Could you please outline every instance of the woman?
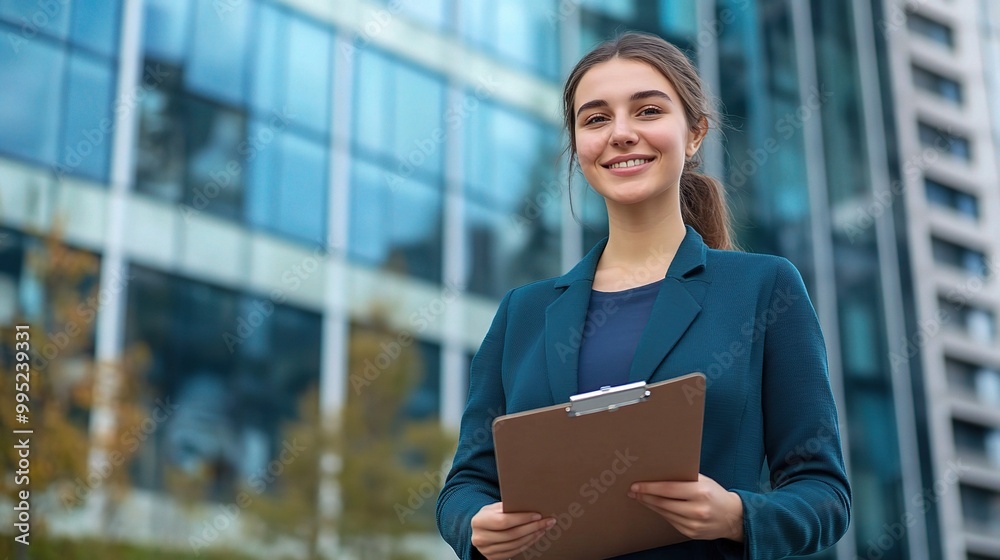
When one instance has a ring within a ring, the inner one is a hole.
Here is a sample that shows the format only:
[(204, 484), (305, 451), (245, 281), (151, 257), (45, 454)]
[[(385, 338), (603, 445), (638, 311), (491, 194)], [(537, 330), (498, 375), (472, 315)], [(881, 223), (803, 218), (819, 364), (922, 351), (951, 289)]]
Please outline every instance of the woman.
[[(695, 371), (705, 372), (707, 383), (700, 476), (696, 482), (651, 481), (634, 485), (628, 495), (693, 540), (620, 557), (632, 559), (701, 558), (775, 558), (812, 553), (833, 545), (847, 530), (851, 503), (822, 333), (799, 273), (785, 258), (732, 251), (722, 186), (696, 171), (699, 149), (709, 127), (710, 110), (697, 73), (682, 52), (656, 36), (629, 32), (595, 48), (574, 67), (564, 89), (564, 115), (570, 141), (570, 166), (576, 161), (589, 183), (606, 201), (610, 232), (567, 275), (522, 286), (507, 293), (471, 367), (470, 389), (454, 464), (438, 500), (437, 518), (440, 531), (462, 559), (506, 560), (527, 551), (555, 522), (532, 513), (502, 513), (490, 424), (496, 416), (565, 402), (573, 394), (633, 381), (657, 382)], [(761, 488), (760, 475), (766, 459), (771, 488)]]

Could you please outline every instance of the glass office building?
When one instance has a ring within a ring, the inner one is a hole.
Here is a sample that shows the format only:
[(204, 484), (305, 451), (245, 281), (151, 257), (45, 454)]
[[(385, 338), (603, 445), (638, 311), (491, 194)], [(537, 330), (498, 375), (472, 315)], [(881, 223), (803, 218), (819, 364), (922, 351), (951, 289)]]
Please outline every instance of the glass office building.
[[(126, 509), (131, 533), (187, 544), (191, 529), (168, 504), (176, 472), (208, 473), (205, 499), (225, 504), (241, 483), (274, 462), (282, 450), (284, 425), (297, 419), (303, 398), (330, 412), (343, 409), (373, 382), (366, 366), (385, 356), (358, 354), (372, 330), (387, 329), (409, 336), (413, 385), (403, 408), (403, 423), (431, 421), (456, 431), (465, 402), (469, 364), (506, 289), (566, 271), (608, 230), (602, 204), (580, 175), (567, 176), (561, 121), (561, 81), (579, 57), (601, 40), (628, 29), (651, 31), (677, 44), (696, 61), (724, 117), (705, 145), (707, 170), (725, 181), (741, 247), (789, 257), (803, 274), (826, 335), (854, 498), (851, 531), (825, 558), (936, 558), (945, 552), (944, 530), (970, 516), (995, 525), (1000, 513), (982, 484), (938, 485), (945, 464), (928, 450), (934, 433), (924, 386), (924, 357), (901, 346), (921, 324), (905, 224), (915, 216), (879, 207), (901, 169), (886, 39), (881, 26), (893, 16), (891, 2), (796, 0), (385, 0), (106, 0), (91, 2), (0, 1), (0, 324), (24, 317), (59, 331), (58, 294), (100, 289), (79, 355), (108, 363), (139, 352), (143, 407), (169, 397), (179, 409), (144, 439), (129, 470), (137, 491)], [(50, 258), (47, 233), (56, 233), (88, 267), (73, 283), (49, 282), (32, 263)], [(73, 417), (95, 437), (114, 429), (109, 392), (95, 388), (94, 406)], [(926, 196), (961, 213), (982, 211), (967, 190), (930, 178)], [(963, 87), (924, 68), (914, 74), (915, 84), (961, 101)], [(956, 263), (984, 262), (985, 256), (941, 239), (933, 254)], [(994, 415), (992, 432), (981, 422), (956, 426), (956, 441), (997, 441)], [(949, 130), (939, 122), (925, 122), (913, 134), (929, 143)], [(451, 552), (431, 536), (421, 545), (435, 559)], [(949, 135), (957, 159), (975, 148)], [(928, 17), (908, 25), (940, 36)], [(962, 546), (948, 548), (947, 558), (966, 558)], [(97, 530), (83, 515), (66, 522)], [(92, 450), (92, 470), (109, 459)]]

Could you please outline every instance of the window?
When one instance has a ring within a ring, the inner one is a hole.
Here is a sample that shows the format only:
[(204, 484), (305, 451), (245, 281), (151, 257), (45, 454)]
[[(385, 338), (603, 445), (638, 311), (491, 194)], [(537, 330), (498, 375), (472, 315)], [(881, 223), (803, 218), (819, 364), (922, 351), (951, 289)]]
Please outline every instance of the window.
[(970, 274), (981, 276), (986, 276), (988, 271), (986, 264), (985, 256), (982, 252), (932, 236), (931, 240), (932, 252), (935, 262), (960, 269)]
[(0, 74), (5, 78), (0, 93), (0, 152), (37, 164), (51, 167), (58, 175), (73, 174), (103, 182), (107, 180), (112, 140), (115, 123), (112, 110), (115, 82), (115, 52), (120, 9), (118, 1), (104, 1), (86, 5), (63, 2), (35, 3), (0, 3), (0, 31), (5, 47), (0, 50)]
[(321, 243), (325, 241), (330, 136), (333, 32), (292, 11), (265, 3), (236, 3), (218, 11), (215, 3), (205, 2), (151, 0), (145, 6), (144, 46), (147, 64), (170, 68), (168, 80), (143, 98), (139, 139), (136, 190), (194, 210), (245, 221), (253, 225), (303, 241)]
[(909, 30), (926, 38), (949, 48), (954, 48), (954, 39), (952, 29), (948, 26), (942, 23), (927, 17), (911, 12), (907, 14), (907, 23)]
[(941, 97), (956, 104), (961, 104), (962, 100), (962, 88), (959, 82), (917, 65), (912, 65), (912, 72), (914, 83), (917, 87)]
[(561, 199), (565, 186), (557, 180), (558, 154), (558, 133), (554, 128), (531, 117), (488, 102), (482, 102), (467, 120), (464, 141), (464, 172), (466, 199), (466, 254), (468, 287), (473, 292), (498, 297), (516, 285), (556, 275), (559, 271)]
[(971, 530), (987, 535), (995, 535), (1000, 533), (1000, 493), (960, 483), (960, 494), (965, 525)]
[(972, 158), (970, 143), (967, 138), (922, 122), (918, 126), (919, 137), (921, 144), (925, 147), (937, 150), (951, 155), (957, 158), (968, 161)]
[(471, 44), (479, 46), (502, 59), (516, 64), (550, 79), (556, 79), (559, 74), (559, 5), (556, 0), (509, 0), (502, 2), (492, 2), (485, 0), (476, 0), (462, 4), (461, 30), (464, 39)]
[(951, 357), (945, 357), (945, 369), (949, 387), (958, 394), (977, 399), (982, 403), (989, 406), (995, 406), (1000, 405), (1000, 371)]
[(995, 342), (996, 332), (995, 316), (991, 311), (966, 303), (956, 302), (940, 296), (939, 301), (939, 309), (947, 316), (943, 320), (945, 327), (959, 330), (976, 341), (989, 344)]
[(300, 402), (318, 382), (320, 363), (320, 337), (322, 321), (319, 315), (275, 302), (136, 266), (132, 266), (134, 275), (128, 287), (126, 345), (145, 347), (150, 357), (144, 380), (150, 387), (150, 401), (169, 399), (177, 408), (142, 446), (133, 467), (135, 483), (145, 488), (163, 489), (172, 475), (207, 476), (207, 500), (230, 500), (238, 485), (261, 473), (280, 451), (286, 425), (301, 417)]
[(198, 211), (204, 210), (224, 217), (239, 218), (242, 214), (245, 157), (239, 150), (240, 143), (247, 137), (245, 114), (224, 105), (176, 89), (180, 70), (175, 69), (167, 75), (174, 77), (143, 97), (140, 107), (139, 147), (136, 168), (136, 190), (174, 204), (183, 204)]
[(947, 208), (969, 218), (978, 219), (979, 215), (979, 204), (978, 198), (974, 195), (966, 193), (929, 178), (925, 178), (925, 184), (926, 196), (931, 203), (937, 206)]
[(351, 186), (350, 255), (355, 259), (399, 273), (437, 282), (441, 280), (442, 256), (442, 195), (439, 186), (420, 181), (414, 178), (405, 179), (397, 178), (379, 167), (360, 160), (354, 160)]
[(357, 109), (354, 114), (355, 157), (352, 162), (349, 255), (355, 260), (434, 282), (441, 281), (442, 251), (443, 168), (445, 143), (444, 102), (444, 80), (439, 76), (421, 71), (367, 48), (360, 52), (357, 61), (356, 89)]
[(1000, 468), (1000, 430), (956, 419), (953, 423), (953, 430), (956, 450), (960, 454), (975, 460), (987, 462), (991, 465)]

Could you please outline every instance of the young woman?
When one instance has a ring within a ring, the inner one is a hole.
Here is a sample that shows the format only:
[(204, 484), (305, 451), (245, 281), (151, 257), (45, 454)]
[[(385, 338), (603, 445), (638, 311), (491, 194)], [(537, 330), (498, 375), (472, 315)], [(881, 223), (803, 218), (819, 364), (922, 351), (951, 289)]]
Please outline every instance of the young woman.
[[(835, 544), (849, 525), (851, 494), (842, 456), (837, 412), (830, 387), (823, 334), (799, 273), (786, 258), (732, 251), (722, 186), (697, 171), (699, 149), (709, 127), (710, 109), (694, 67), (678, 49), (654, 35), (628, 33), (596, 47), (575, 66), (564, 88), (564, 114), (570, 140), (571, 166), (576, 162), (592, 188), (606, 200), (610, 233), (567, 274), (508, 291), (471, 366), (470, 390), (453, 467), (437, 502), (437, 522), (442, 535), (462, 559), (506, 560), (527, 551), (555, 522), (532, 513), (503, 513), (490, 426), (496, 416), (567, 402), (572, 394), (635, 381), (657, 382), (699, 370), (707, 379), (700, 476), (696, 482), (647, 481), (634, 485), (628, 495), (692, 539), (684, 543), (622, 556), (629, 559), (708, 558), (775, 558), (812, 553)], [(765, 460), (771, 488), (761, 487), (760, 479)]]

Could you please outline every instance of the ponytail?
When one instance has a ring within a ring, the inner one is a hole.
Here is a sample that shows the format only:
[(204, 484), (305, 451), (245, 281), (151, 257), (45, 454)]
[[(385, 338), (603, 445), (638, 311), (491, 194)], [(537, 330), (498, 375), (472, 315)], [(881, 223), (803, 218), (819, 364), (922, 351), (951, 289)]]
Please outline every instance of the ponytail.
[(729, 227), (730, 223), (724, 188), (720, 182), (712, 177), (694, 170), (695, 164), (688, 160), (680, 178), (680, 202), (682, 219), (684, 223), (691, 226), (703, 239), (708, 246), (717, 249), (731, 250), (735, 249)]

